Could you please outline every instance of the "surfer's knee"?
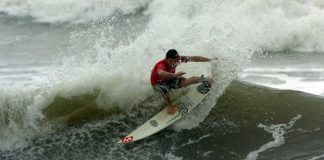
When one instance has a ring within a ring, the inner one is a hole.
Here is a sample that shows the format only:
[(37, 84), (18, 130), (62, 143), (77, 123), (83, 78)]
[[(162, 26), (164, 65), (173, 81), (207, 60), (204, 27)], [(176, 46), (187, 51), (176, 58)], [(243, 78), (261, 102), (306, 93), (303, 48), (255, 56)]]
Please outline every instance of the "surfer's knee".
[(198, 83), (200, 81), (200, 77), (193, 76), (193, 77), (188, 78), (181, 81), (181, 86), (184, 87), (188, 86), (192, 84)]

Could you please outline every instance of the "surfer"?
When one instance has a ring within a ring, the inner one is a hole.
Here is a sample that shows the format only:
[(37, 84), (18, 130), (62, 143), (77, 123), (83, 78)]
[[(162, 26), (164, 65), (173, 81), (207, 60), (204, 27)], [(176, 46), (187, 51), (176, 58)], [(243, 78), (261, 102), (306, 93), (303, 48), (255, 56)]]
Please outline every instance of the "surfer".
[[(176, 68), (180, 63), (195, 62), (208, 62), (212, 60), (212, 59), (207, 58), (200, 56), (180, 56), (176, 50), (174, 49), (170, 49), (166, 54), (166, 55), (165, 59), (161, 60), (155, 64), (155, 65), (151, 73), (151, 78), (150, 76), (151, 84), (154, 90), (161, 94), (168, 107), (167, 112), (169, 114), (173, 114), (177, 111), (176, 106), (174, 106), (171, 102), (169, 91), (171, 89), (179, 89), (179, 88), (188, 86), (192, 84), (198, 83), (202, 81), (206, 81), (210, 84), (212, 83), (212, 79), (210, 78), (199, 77), (195, 76), (187, 78), (184, 78), (183, 75), (187, 73), (182, 71), (176, 72)], [(218, 58), (213, 58), (216, 59)]]

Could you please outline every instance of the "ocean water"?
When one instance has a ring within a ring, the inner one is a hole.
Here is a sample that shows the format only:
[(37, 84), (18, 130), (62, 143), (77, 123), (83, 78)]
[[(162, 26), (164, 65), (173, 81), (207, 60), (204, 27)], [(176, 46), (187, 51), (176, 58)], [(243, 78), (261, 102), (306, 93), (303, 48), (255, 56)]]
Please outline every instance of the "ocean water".
[[(323, 130), (324, 98), (324, 3), (320, 0), (290, 0), (257, 1), (251, 0), (208, 1), (181, 0), (177, 1), (165, 0), (99, 0), (91, 1), (58, 0), (54, 2), (34, 0), (0, 0), (0, 159), (148, 159), (189, 160), (242, 159), (311, 160), (324, 159), (324, 134)], [(210, 97), (186, 117), (163, 131), (136, 143), (122, 146), (116, 142), (157, 113), (162, 108), (162, 99), (152, 91), (149, 81), (150, 71), (157, 61), (164, 58), (166, 51), (171, 48), (177, 49), (181, 55), (199, 55), (219, 59), (210, 63), (189, 63), (180, 65), (177, 71), (187, 71), (186, 77), (201, 74), (212, 76), (215, 81)]]

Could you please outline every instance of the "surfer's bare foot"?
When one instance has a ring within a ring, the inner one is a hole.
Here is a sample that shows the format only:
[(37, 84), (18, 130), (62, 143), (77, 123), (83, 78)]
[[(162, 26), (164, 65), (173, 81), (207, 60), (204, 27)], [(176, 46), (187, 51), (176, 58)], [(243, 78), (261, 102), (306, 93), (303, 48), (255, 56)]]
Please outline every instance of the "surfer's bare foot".
[(210, 77), (205, 77), (207, 78), (203, 77), (200, 77), (202, 78), (201, 81), (202, 82), (206, 82), (210, 85), (215, 81)]
[(210, 77), (207, 77), (206, 79), (210, 85), (215, 81)]
[(168, 114), (172, 114), (176, 113), (177, 109), (176, 106), (168, 106), (167, 111)]

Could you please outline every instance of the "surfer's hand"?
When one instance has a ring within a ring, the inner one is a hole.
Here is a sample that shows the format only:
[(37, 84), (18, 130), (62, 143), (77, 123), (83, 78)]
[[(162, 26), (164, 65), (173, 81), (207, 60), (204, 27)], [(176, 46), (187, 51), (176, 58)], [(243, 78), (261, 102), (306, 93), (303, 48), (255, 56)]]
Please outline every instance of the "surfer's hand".
[(168, 114), (172, 114), (176, 113), (177, 109), (176, 106), (168, 106), (167, 111)]
[(211, 59), (209, 60), (211, 61), (218, 60), (218, 58), (216, 57)]
[(179, 73), (178, 71), (175, 75), (176, 77), (180, 77), (185, 74), (187, 74), (185, 72), (181, 71)]

